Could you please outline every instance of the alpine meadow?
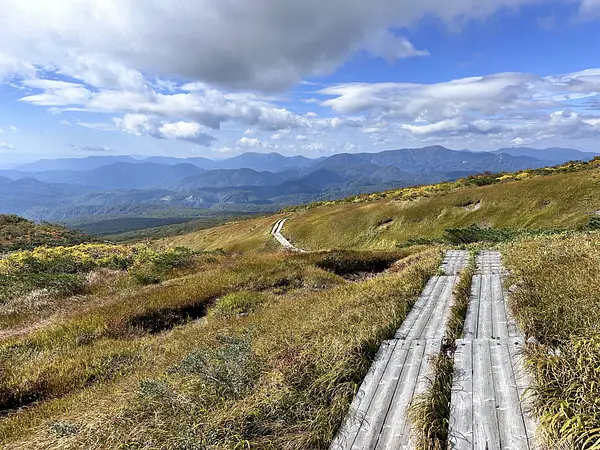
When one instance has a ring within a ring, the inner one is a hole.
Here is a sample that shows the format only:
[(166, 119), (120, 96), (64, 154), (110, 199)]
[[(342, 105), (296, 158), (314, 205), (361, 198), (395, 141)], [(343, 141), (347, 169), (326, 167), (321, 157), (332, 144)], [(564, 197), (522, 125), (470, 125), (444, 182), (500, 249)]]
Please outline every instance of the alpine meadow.
[(0, 0), (0, 450), (600, 450), (600, 70), (598, 59), (600, 0), (589, 0)]

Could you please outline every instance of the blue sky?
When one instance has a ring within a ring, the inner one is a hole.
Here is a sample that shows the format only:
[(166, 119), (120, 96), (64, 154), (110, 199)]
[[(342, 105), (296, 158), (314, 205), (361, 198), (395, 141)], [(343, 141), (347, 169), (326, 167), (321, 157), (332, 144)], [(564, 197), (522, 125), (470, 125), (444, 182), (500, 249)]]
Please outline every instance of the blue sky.
[(600, 0), (469, 0), (412, 2), (407, 0), (309, 0), (297, 1), (261, 0), (229, 2), (218, 0), (7, 0), (0, 5), (0, 156), (0, 165), (51, 157), (121, 154), (226, 157), (249, 151), (319, 156), (340, 152), (374, 151), (439, 144), (458, 149), (486, 150), (512, 146), (564, 146), (595, 151), (600, 133), (600, 63), (597, 49), (600, 38)]

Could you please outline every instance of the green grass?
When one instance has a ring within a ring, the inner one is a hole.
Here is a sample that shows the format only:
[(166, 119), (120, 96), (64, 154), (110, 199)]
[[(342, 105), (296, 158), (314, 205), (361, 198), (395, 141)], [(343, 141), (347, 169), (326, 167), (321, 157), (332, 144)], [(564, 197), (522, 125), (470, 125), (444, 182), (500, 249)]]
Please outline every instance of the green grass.
[[(384, 199), (395, 199), (400, 200), (421, 198), (469, 187), (496, 185), (515, 181), (519, 181), (559, 174), (584, 172), (588, 170), (597, 169), (600, 165), (600, 158), (595, 158), (590, 161), (573, 161), (555, 166), (536, 169), (527, 169), (512, 173), (503, 172), (494, 174), (489, 172), (473, 175), (453, 181), (427, 185), (415, 186), (374, 193), (357, 195), (338, 200), (315, 202), (305, 205), (286, 208), (284, 212), (297, 212), (329, 205), (340, 204), (352, 204), (368, 202)], [(479, 206), (479, 202), (468, 199), (461, 202), (460, 206), (473, 208)]]
[[(382, 249), (404, 244), (413, 239), (431, 239), (442, 238), (446, 229), (466, 228), (475, 225), (500, 229), (581, 229), (587, 226), (591, 213), (597, 210), (600, 203), (600, 173), (596, 169), (583, 172), (562, 174), (480, 187), (464, 188), (409, 200), (382, 200), (352, 204), (338, 204), (310, 209), (293, 216), (284, 226), (284, 235), (294, 241), (298, 247), (311, 250), (327, 248)], [(480, 202), (480, 209), (470, 210), (462, 206), (466, 201)], [(393, 219), (383, 225), (379, 225), (384, 219)]]
[(564, 444), (565, 448), (582, 449), (599, 449), (600, 445), (600, 325), (598, 319), (600, 312), (600, 233), (595, 232), (572, 236), (559, 236), (539, 238), (508, 245), (504, 250), (506, 266), (512, 271), (510, 279), (511, 288), (510, 307), (527, 336), (535, 337), (539, 344), (529, 344), (526, 354), (528, 365), (533, 377), (534, 410), (539, 419), (548, 441), (554, 445)]
[(409, 410), (408, 415), (412, 425), (412, 437), (418, 450), (446, 450), (448, 446), (448, 439), (451, 397), (454, 363), (452, 356), (442, 352), (429, 361), (432, 367), (432, 375), (425, 392), (415, 398)]
[[(38, 404), (0, 418), (0, 438), (3, 448), (61, 449), (76, 448), (102, 449), (115, 448), (250, 448), (325, 449), (335, 433), (382, 340), (391, 337), (441, 260), (439, 251), (431, 250), (409, 256), (383, 276), (353, 284), (314, 265), (315, 255), (263, 255), (226, 257), (218, 271), (203, 270), (199, 273), (149, 288), (95, 309), (80, 311), (80, 315), (24, 336), (1, 343), (0, 352), (7, 375), (0, 379), (0, 393), (13, 398), (4, 405), (37, 400)], [(145, 332), (113, 333), (106, 319), (112, 317), (126, 323), (128, 313), (154, 305), (177, 306), (184, 300), (198, 302), (200, 297), (220, 299), (207, 305), (210, 314), (201, 322), (188, 323), (157, 333)]]

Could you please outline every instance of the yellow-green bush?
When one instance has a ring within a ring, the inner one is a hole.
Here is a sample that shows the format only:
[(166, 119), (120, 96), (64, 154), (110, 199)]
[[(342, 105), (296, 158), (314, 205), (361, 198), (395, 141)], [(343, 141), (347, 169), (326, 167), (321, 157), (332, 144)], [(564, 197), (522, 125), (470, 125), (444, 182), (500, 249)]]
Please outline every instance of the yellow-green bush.
[[(82, 292), (84, 283), (82, 278), (76, 276), (101, 268), (120, 270), (129, 270), (134, 280), (142, 284), (148, 284), (160, 281), (172, 271), (185, 268), (193, 264), (195, 253), (184, 248), (154, 249), (144, 245), (133, 246), (102, 244), (83, 244), (70, 247), (39, 247), (34, 250), (15, 252), (0, 260), (0, 298), (8, 299), (35, 289), (49, 289), (58, 294), (71, 294)], [(73, 289), (78, 284), (80, 289)], [(55, 283), (61, 279), (63, 283)], [(66, 289), (60, 288), (64, 284)]]
[(102, 267), (120, 269), (124, 269), (133, 263), (136, 247), (123, 246), (106, 244), (84, 244), (70, 247), (39, 247), (34, 250), (15, 252), (0, 260), (0, 274), (7, 276), (28, 273), (71, 273), (86, 272), (96, 268)]

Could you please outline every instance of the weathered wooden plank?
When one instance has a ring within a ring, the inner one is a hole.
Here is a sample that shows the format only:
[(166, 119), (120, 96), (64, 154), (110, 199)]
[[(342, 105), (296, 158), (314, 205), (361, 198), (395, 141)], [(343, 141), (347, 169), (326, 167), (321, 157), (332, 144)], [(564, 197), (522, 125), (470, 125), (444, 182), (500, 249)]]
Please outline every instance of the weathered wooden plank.
[(479, 306), (481, 294), (481, 284), (482, 275), (474, 275), (472, 281), (470, 299), (465, 320), (464, 329), (464, 339), (474, 339), (477, 334), (478, 319), (479, 311)]
[(523, 418), (527, 434), (529, 446), (532, 450), (538, 448), (536, 440), (536, 433), (537, 425), (531, 410), (532, 408), (533, 395), (531, 391), (526, 390), (531, 384), (531, 378), (526, 370), (523, 359), (524, 359), (523, 353), (525, 344), (524, 338), (511, 338), (507, 340), (507, 347), (510, 355), (516, 386), (520, 401)]
[(451, 408), (449, 428), (449, 438), (450, 448), (457, 450), (473, 450), (473, 342), (470, 340), (456, 340), (457, 347), (454, 357), (454, 363), (453, 382), (451, 398)]
[[(440, 354), (442, 343), (442, 339), (431, 339), (426, 342), (424, 354), (422, 358), (415, 388), (409, 407), (410, 408), (416, 399), (426, 391), (430, 383), (433, 372), (432, 359)], [(407, 416), (405, 422), (403, 429), (401, 438), (398, 444), (394, 444), (390, 449), (397, 450), (406, 450), (416, 448), (416, 443), (412, 431), (412, 424)]]
[(482, 274), (488, 274), (501, 273), (502, 268), (501, 263), (501, 258), (499, 252), (491, 251), (482, 251), (478, 257), (477, 273)]
[(445, 335), (447, 322), (449, 315), (453, 294), (453, 290), (457, 277), (455, 276), (449, 276), (445, 286), (434, 308), (427, 324), (422, 334), (419, 338), (432, 339), (436, 338), (440, 339)]
[(500, 274), (494, 274), (490, 276), (491, 286), (492, 316), (493, 320), (492, 325), (492, 337), (501, 339), (508, 338), (509, 334), (506, 307), (502, 287), (502, 279)]
[(410, 353), (411, 341), (406, 341), (398, 340), (387, 367), (380, 381), (370, 406), (354, 443), (351, 449), (372, 449), (376, 445), (396, 391), (399, 385), (399, 380), (409, 364), (408, 358)]
[(407, 419), (406, 414), (413, 397), (425, 349), (425, 342), (413, 339), (410, 343), (410, 351), (396, 389), (392, 402), (393, 407), (388, 413), (380, 435), (377, 441), (371, 446), (365, 447), (362, 449), (389, 450), (396, 449), (399, 442), (401, 442), (402, 436), (405, 430), (404, 426)]
[(428, 302), (437, 284), (441, 282), (440, 277), (438, 276), (433, 276), (428, 282), (424, 290), (411, 310), (399, 329), (397, 331), (395, 337), (398, 339), (405, 339), (408, 335), (415, 322)]
[(437, 303), (448, 282), (448, 276), (441, 276), (438, 283), (437, 283), (427, 302), (421, 310), (410, 330), (403, 336), (401, 332), (398, 336), (401, 338), (410, 339), (420, 339), (427, 324)]
[(384, 341), (379, 350), (372, 365), (369, 370), (351, 404), (345, 420), (332, 443), (330, 447), (331, 450), (347, 450), (351, 448), (361, 427), (380, 381), (389, 362), (392, 353), (397, 341)]
[(273, 235), (277, 232), (278, 228), (279, 225), (282, 220), (283, 219), (278, 219), (280, 220), (277, 220), (273, 227), (271, 231), (271, 235), (272, 233)]
[(474, 363), (473, 378), (473, 415), (474, 449), (501, 450), (497, 415), (495, 405), (495, 400), (494, 385), (492, 375), (490, 353), (490, 340), (486, 339), (480, 339), (473, 342), (473, 359)]
[(492, 327), (491, 292), (490, 275), (482, 275), (482, 281), (479, 305), (479, 314), (476, 339), (488, 338), (492, 338)]
[(487, 252), (488, 251), (481, 251), (478, 256), (477, 259), (477, 266), (476, 270), (478, 274), (483, 274), (487, 268), (488, 259)]
[(505, 307), (507, 314), (507, 325), (509, 337), (522, 337), (522, 334), (517, 325), (515, 319), (511, 313), (508, 303), (509, 295), (508, 291), (504, 287), (504, 283), (502, 287), (503, 296), (505, 303)]
[(446, 275), (455, 275), (459, 273), (466, 265), (468, 258), (468, 252), (460, 250), (452, 250), (447, 252), (444, 260), (441, 266), (441, 270), (442, 269)]
[(504, 450), (526, 450), (529, 448), (526, 430), (513, 370), (511, 359), (506, 340), (495, 340), (490, 342), (490, 352), (493, 378), (494, 382), (495, 401), (499, 427), (501, 448)]
[(436, 330), (432, 337), (435, 339), (443, 339), (447, 337), (448, 325), (453, 307), (455, 303), (454, 289), (459, 281), (460, 277), (457, 275), (452, 277), (449, 295), (449, 300), (445, 302), (444, 309), (442, 313), (442, 317)]

